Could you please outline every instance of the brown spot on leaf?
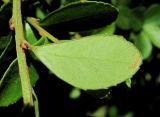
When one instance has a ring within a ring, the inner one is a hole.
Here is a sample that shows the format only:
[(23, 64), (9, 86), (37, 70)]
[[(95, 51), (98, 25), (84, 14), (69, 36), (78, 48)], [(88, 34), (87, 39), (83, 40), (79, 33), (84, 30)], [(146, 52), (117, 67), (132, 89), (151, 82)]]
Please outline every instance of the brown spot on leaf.
[(134, 63), (129, 66), (130, 69), (136, 69), (140, 64), (141, 66), (142, 61), (140, 56), (138, 55), (137, 54), (134, 60)]

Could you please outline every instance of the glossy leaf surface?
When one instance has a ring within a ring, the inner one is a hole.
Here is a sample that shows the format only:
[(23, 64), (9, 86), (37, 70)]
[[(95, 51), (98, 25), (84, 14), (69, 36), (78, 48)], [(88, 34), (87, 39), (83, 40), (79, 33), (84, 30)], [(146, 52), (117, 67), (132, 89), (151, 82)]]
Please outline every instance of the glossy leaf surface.
[(91, 1), (87, 1), (89, 2), (75, 2), (67, 5), (50, 13), (47, 17), (40, 22), (40, 25), (45, 28), (49, 30), (57, 30), (78, 31), (86, 30), (90, 29), (102, 27), (116, 20), (118, 13), (117, 9), (111, 5), (107, 3)]

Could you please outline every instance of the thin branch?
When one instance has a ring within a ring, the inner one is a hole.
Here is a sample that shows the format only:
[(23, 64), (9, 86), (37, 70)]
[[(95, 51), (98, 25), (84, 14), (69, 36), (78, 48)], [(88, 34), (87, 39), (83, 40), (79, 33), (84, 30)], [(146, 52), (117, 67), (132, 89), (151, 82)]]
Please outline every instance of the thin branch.
[(49, 39), (53, 42), (57, 43), (59, 40), (49, 33), (44, 29), (41, 27), (39, 25), (37, 21), (37, 19), (31, 17), (27, 17), (27, 21), (37, 30), (38, 30), (38, 31), (41, 36), (45, 36), (49, 38), (47, 39)]
[(21, 9), (21, 0), (13, 0), (13, 22), (12, 22), (14, 25), (15, 31), (16, 47), (18, 61), (19, 71), (21, 81), (22, 91), (24, 106), (33, 106), (32, 87), (31, 89), (31, 87), (29, 74), (28, 67), (26, 61), (26, 57), (24, 49), (22, 47), (23, 43), (25, 42), (23, 28), (22, 20)]
[(37, 117), (40, 117), (39, 110), (39, 104), (37, 96), (33, 88), (32, 89), (34, 100), (34, 104), (35, 110), (34, 108), (35, 112), (35, 116)]

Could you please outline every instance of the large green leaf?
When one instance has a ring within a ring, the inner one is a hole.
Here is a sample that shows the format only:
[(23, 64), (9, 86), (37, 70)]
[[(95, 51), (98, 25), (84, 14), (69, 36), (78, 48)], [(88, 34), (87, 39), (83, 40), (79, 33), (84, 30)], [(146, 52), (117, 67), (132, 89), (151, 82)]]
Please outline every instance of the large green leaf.
[[(22, 94), (20, 80), (18, 67), (18, 63), (17, 60), (15, 60), (10, 64), (9, 68), (8, 68), (0, 82), (0, 106), (7, 106), (14, 103), (19, 100), (22, 96)], [(29, 70), (31, 81), (32, 86), (36, 85), (35, 84), (38, 79), (38, 75), (33, 65), (31, 63), (29, 66)]]
[(77, 2), (71, 3), (63, 7), (52, 12), (44, 19), (40, 22), (40, 25), (45, 28), (49, 30), (49, 31), (54, 30), (54, 31), (56, 30), (79, 31), (85, 30), (102, 27), (116, 20), (118, 13), (117, 9), (111, 5), (107, 3), (91, 1), (87, 1), (89, 2)]
[(134, 45), (124, 39), (123, 37), (119, 36), (98, 35), (95, 35), (91, 36), (85, 37), (79, 40), (73, 40), (66, 42), (57, 44), (53, 44), (41, 46), (33, 46), (31, 49), (36, 56), (54, 73), (60, 78), (70, 84), (74, 86), (85, 90), (90, 89), (101, 89), (106, 88), (117, 85), (117, 84), (122, 82), (132, 77), (133, 74), (138, 70), (141, 63), (141, 56), (139, 52), (135, 47)]

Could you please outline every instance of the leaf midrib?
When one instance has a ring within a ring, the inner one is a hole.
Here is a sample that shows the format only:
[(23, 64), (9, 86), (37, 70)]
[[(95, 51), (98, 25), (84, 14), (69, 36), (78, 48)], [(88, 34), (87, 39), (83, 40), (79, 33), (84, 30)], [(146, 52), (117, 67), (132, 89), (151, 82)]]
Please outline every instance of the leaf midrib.
[(113, 60), (106, 58), (101, 59), (99, 58), (90, 57), (78, 56), (68, 56), (62, 55), (54, 54), (55, 57), (61, 57), (69, 59), (87, 59), (91, 61), (92, 60), (98, 61), (109, 62), (107, 61), (111, 62), (115, 63), (113, 62), (120, 63), (132, 63), (129, 61), (125, 61)]

